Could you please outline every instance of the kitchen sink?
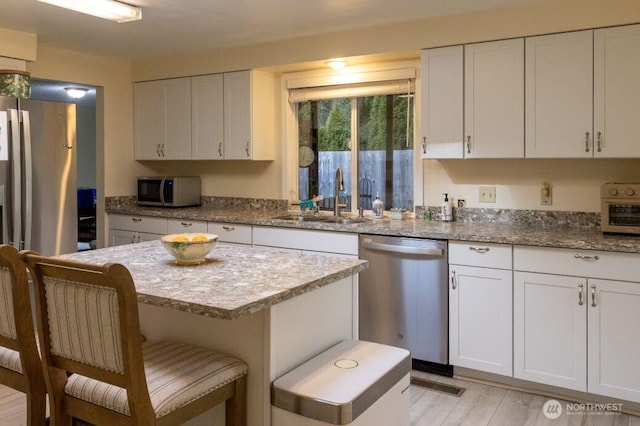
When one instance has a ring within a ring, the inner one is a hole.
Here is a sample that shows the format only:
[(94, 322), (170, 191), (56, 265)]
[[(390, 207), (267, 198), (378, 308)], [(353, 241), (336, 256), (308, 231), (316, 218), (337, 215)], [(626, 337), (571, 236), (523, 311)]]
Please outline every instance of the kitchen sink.
[(352, 224), (365, 222), (370, 220), (370, 219), (359, 217), (345, 217), (325, 216), (309, 214), (291, 214), (287, 215), (276, 216), (272, 219), (293, 221), (310, 222), (321, 222), (339, 224)]
[(371, 220), (366, 218), (360, 217), (333, 217), (333, 216), (327, 218), (326, 222), (330, 223), (343, 224), (350, 224), (361, 223)]
[(332, 217), (326, 216), (322, 216), (307, 214), (309, 215), (299, 214), (292, 214), (288, 215), (276, 216), (272, 218), (274, 219), (296, 221), (314, 222), (325, 221)]

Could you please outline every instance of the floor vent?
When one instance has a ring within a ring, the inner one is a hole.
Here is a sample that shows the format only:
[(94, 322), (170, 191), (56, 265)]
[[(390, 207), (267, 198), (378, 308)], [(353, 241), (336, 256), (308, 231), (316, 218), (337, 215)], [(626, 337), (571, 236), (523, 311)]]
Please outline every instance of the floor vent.
[(459, 387), (416, 377), (412, 377), (410, 383), (417, 386), (454, 396), (459, 397), (463, 394), (466, 389)]

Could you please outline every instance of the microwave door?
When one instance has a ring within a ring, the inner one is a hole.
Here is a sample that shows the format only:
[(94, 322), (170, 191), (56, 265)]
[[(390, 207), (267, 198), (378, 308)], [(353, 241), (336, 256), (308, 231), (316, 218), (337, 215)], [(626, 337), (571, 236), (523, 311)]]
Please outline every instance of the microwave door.
[(160, 201), (163, 206), (166, 205), (165, 196), (165, 189), (167, 182), (168, 181), (164, 178), (162, 178), (160, 186), (160, 190), (159, 193), (160, 197)]
[(138, 179), (138, 202), (144, 205), (161, 205), (162, 193), (162, 183), (161, 179), (151, 178), (146, 179)]

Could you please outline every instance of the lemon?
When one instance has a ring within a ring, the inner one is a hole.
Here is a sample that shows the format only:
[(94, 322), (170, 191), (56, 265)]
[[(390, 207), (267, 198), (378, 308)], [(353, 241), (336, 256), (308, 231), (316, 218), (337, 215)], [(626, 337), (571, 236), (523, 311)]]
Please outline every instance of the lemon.
[(207, 241), (208, 239), (205, 235), (199, 234), (200, 235), (195, 235), (192, 239), (193, 242), (200, 242)]
[(174, 242), (188, 242), (189, 240), (186, 236), (182, 235), (178, 235), (178, 236), (173, 237), (171, 241)]

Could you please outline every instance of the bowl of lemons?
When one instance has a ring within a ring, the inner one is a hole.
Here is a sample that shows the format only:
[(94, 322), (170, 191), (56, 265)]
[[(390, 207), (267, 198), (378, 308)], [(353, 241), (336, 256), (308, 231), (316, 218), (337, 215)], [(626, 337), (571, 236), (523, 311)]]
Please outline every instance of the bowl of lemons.
[(162, 236), (161, 241), (165, 249), (176, 259), (175, 263), (179, 265), (196, 265), (204, 262), (206, 256), (214, 247), (218, 240), (218, 236), (214, 234), (202, 233), (184, 233), (180, 234), (171, 234)]

